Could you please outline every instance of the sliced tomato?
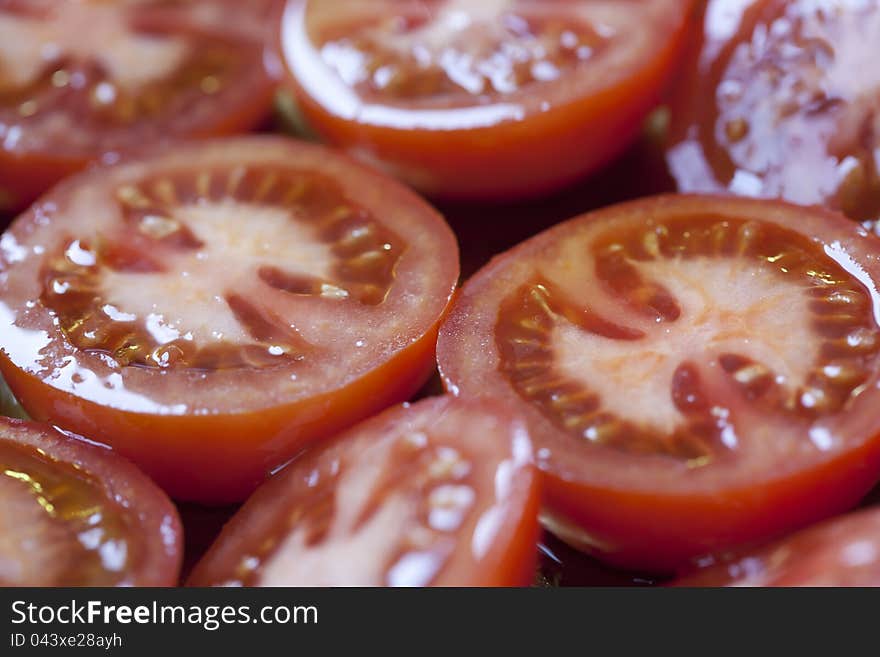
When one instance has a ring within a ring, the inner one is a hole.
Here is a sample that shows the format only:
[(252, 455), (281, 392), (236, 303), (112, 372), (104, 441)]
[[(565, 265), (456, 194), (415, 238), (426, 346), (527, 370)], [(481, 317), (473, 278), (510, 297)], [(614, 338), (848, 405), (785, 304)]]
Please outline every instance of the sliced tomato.
[(753, 197), (782, 198), (806, 205), (822, 204), (842, 211), (855, 220), (880, 220), (880, 74), (876, 65), (877, 49), (871, 45), (880, 42), (880, 4), (874, 0), (863, 2), (796, 0), (710, 0), (706, 6), (702, 30), (696, 30), (689, 67), (683, 75), (673, 107), (671, 141), (666, 159), (681, 191), (725, 191)]
[(175, 497), (204, 502), (241, 501), (270, 470), (289, 460), (307, 442), (325, 437), (415, 393), (432, 371), (437, 328), (458, 280), (458, 254), (454, 236), (438, 214), (405, 187), (328, 150), (280, 137), (254, 137), (189, 143), (69, 179), (16, 220), (0, 242), (0, 369), (27, 413), (109, 444), (134, 460)]
[(767, 546), (738, 556), (724, 563), (705, 568), (675, 582), (675, 586), (806, 587), (880, 587), (880, 509), (868, 509), (833, 519), (801, 531)]
[(645, 117), (656, 102), (675, 63), (691, 4), (690, 0), (494, 0), (474, 3), (468, 0), (288, 0), (282, 28), (282, 47), (291, 78), (291, 87), (307, 120), (324, 138), (369, 161), (377, 163), (427, 193), (446, 197), (495, 199), (536, 195), (558, 188), (602, 166), (634, 141)]
[(174, 505), (150, 480), (129, 462), (104, 447), (64, 434), (50, 426), (0, 417), (0, 551), (0, 586), (176, 586), (182, 555), (182, 528)]
[(528, 584), (533, 577), (538, 533), (539, 479), (533, 467), (531, 446), (525, 426), (500, 405), (439, 397), (392, 409), (358, 426), (330, 443), (306, 452), (257, 491), (229, 523), (190, 577), (189, 585), (330, 586), (512, 586)]
[(493, 395), (521, 409), (530, 424), (539, 464), (546, 475), (545, 525), (568, 542), (616, 564), (639, 570), (667, 572), (698, 556), (774, 536), (854, 506), (880, 476), (880, 328), (877, 323), (880, 241), (838, 214), (767, 201), (731, 198), (668, 196), (623, 204), (576, 218), (538, 235), (493, 261), (467, 283), (441, 332), (437, 355), (446, 385), (456, 396)]
[(0, 0), (0, 212), (20, 209), (61, 178), (95, 160), (114, 160), (120, 151), (165, 139), (230, 134), (247, 130), (263, 120), (271, 107), (277, 63), (265, 47), (278, 16), (276, 0), (257, 0), (244, 3), (233, 0), (125, 0), (117, 2), (94, 0)]

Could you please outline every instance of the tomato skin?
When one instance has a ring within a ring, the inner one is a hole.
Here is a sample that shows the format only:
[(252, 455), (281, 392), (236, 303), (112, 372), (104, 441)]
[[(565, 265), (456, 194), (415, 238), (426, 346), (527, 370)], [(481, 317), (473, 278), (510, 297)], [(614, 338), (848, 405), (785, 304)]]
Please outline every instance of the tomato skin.
[(874, 587), (880, 585), (880, 573), (877, 556), (879, 514), (877, 508), (867, 508), (816, 524), (779, 540), (754, 549), (725, 556), (716, 563), (699, 568), (672, 582), (671, 586), (682, 587)]
[[(543, 446), (558, 447), (543, 437), (558, 430), (548, 428), (541, 412), (526, 405), (523, 409), (530, 424), (545, 481), (542, 517), (545, 527), (570, 544), (610, 564), (630, 570), (668, 575), (690, 569), (694, 560), (738, 546), (766, 541), (854, 507), (880, 477), (880, 426), (873, 402), (860, 396), (847, 411), (845, 434), (860, 437), (844, 450), (830, 457), (793, 467), (778, 476), (741, 481), (733, 485), (688, 490), (652, 485), (647, 470), (642, 485), (629, 487), (608, 472), (592, 481), (573, 464), (541, 456)], [(538, 236), (495, 258), (462, 289), (455, 307), (441, 329), (438, 350), (440, 372), (447, 390), (455, 395), (493, 394), (515, 405), (523, 403), (506, 380), (499, 379), (499, 357), (491, 335), (499, 290), (516, 288), (523, 271), (531, 271), (528, 254), (558, 253), (549, 246), (549, 239)], [(699, 206), (706, 215), (719, 212), (735, 214), (738, 208), (751, 216), (763, 208), (805, 221), (799, 229), (817, 243), (829, 244), (840, 238), (873, 286), (879, 275), (876, 240), (840, 214), (820, 209), (805, 209), (785, 203), (698, 196), (663, 196), (631, 202), (600, 211), (591, 217), (598, 222), (619, 210), (636, 212), (647, 220), (678, 207)], [(583, 216), (570, 224), (589, 225)], [(568, 231), (568, 223), (550, 231)]]
[[(240, 401), (231, 395), (227, 409), (221, 399), (208, 413), (180, 414), (118, 408), (111, 397), (95, 401), (53, 384), (53, 377), (43, 377), (14, 362), (6, 350), (0, 350), (0, 369), (12, 392), (31, 417), (49, 422), (111, 445), (115, 449), (135, 462), (175, 499), (214, 505), (241, 502), (269, 475), (310, 443), (329, 436), (389, 406), (411, 399), (435, 370), (435, 348), (439, 326), (452, 301), (458, 276), (457, 247), (453, 233), (437, 213), (401, 185), (340, 157), (337, 164), (347, 171), (351, 189), (363, 192), (373, 204), (399, 199), (398, 212), (427, 220), (421, 239), (435, 238), (436, 258), (431, 258), (438, 280), (419, 281), (423, 308), (435, 308), (438, 313), (419, 319), (418, 333), (397, 346), (389, 358), (363, 374), (335, 383), (324, 391), (275, 405), (259, 403), (260, 408), (234, 408)], [(327, 149), (277, 137), (242, 138), (241, 143), (262, 149), (291, 148), (303, 151), (306, 163), (329, 159)], [(204, 144), (190, 144), (187, 149), (224, 148), (235, 140), (219, 140)], [(177, 156), (184, 147), (169, 148), (165, 146), (142, 155)], [(54, 194), (64, 195), (80, 178), (63, 183)], [(101, 180), (101, 171), (79, 174), (85, 180)], [(162, 386), (162, 372), (156, 371), (149, 386)], [(404, 268), (418, 274), (420, 267), (415, 258)], [(61, 338), (71, 355), (82, 354)], [(149, 372), (135, 366), (133, 374), (143, 376)], [(123, 164), (139, 160), (133, 154)], [(367, 176), (361, 181), (356, 170)], [(29, 222), (30, 213), (22, 221)]]
[[(275, 556), (256, 557), (259, 545), (274, 537), (273, 543), (278, 546), (277, 524), (293, 513), (306, 523), (302, 511), (312, 507), (294, 492), (303, 492), (297, 484), (305, 472), (317, 478), (325, 451), (333, 454), (335, 467), (345, 475), (349, 467), (361, 463), (357, 456), (346, 455), (350, 448), (361, 455), (367, 443), (381, 443), (401, 426), (419, 427), (419, 417), (425, 414), (433, 419), (424, 429), (428, 446), (441, 445), (459, 449), (474, 471), (483, 473), (485, 466), (479, 462), (489, 453), (495, 458), (508, 449), (504, 462), (493, 461), (498, 467), (490, 481), (466, 480), (476, 492), (476, 506), (485, 510), (487, 502), (483, 495), (493, 495), (484, 486), (495, 490), (497, 510), (503, 509), (504, 522), (499, 525), (491, 547), (478, 556), (472, 546), (473, 537), (468, 534), (459, 537), (456, 552), (432, 581), (431, 586), (509, 587), (528, 586), (532, 581), (537, 558), (535, 547), (539, 536), (540, 478), (528, 459), (524, 463), (514, 446), (512, 461), (509, 447), (502, 444), (479, 445), (475, 442), (486, 436), (469, 432), (466, 425), (460, 425), (458, 432), (435, 443), (431, 433), (432, 427), (448, 421), (448, 414), (467, 417), (492, 417), (498, 424), (488, 433), (491, 439), (511, 436), (498, 433), (498, 427), (516, 427), (514, 441), (522, 441), (521, 426), (507, 408), (490, 400), (460, 400), (446, 396), (424, 399), (416, 403), (393, 407), (351, 428), (312, 450), (306, 451), (269, 479), (225, 525), (220, 535), (194, 569), (187, 582), (188, 586), (211, 586), (234, 581), (241, 585), (277, 586), (260, 572), (254, 582), (240, 580), (239, 563), (247, 554), (265, 564)], [(392, 495), (396, 484), (407, 479), (408, 468), (416, 468), (415, 462), (395, 463), (395, 476), (380, 489)], [(317, 487), (322, 498), (313, 505), (320, 508), (327, 496), (323, 481), (309, 479), (308, 490)], [(334, 490), (330, 497), (337, 515), (345, 502)], [(321, 550), (322, 538), (307, 543), (307, 549)], [(361, 554), (360, 561), (367, 563), (383, 555)], [(363, 496), (373, 497), (377, 490), (359, 491)], [(502, 478), (506, 492), (502, 494), (496, 483)], [(369, 518), (379, 511), (360, 509)], [(333, 581), (333, 585), (349, 585), (355, 582)], [(472, 441), (474, 452), (469, 454), (468, 446)], [(470, 519), (462, 527), (470, 527)]]
[[(690, 12), (690, 0), (681, 3), (680, 14), (664, 28), (665, 40), (654, 56), (643, 62), (640, 69), (627, 76), (614, 76), (615, 82), (582, 97), (573, 98), (538, 113), (522, 111), (527, 115), (517, 120), (503, 119), (483, 127), (449, 129), (428, 127), (413, 129), (400, 128), (346, 119), (316, 100), (298, 80), (288, 60), (288, 85), (309, 124), (323, 139), (387, 170), (430, 196), (452, 200), (509, 200), (541, 196), (561, 189), (597, 170), (623, 153), (636, 139), (649, 112), (660, 102), (664, 88), (678, 60)], [(296, 12), (305, 0), (290, 0), (282, 33), (295, 32)]]
[[(615, 90), (534, 118), (527, 123), (507, 123), (484, 129), (452, 132), (402, 131), (344, 121), (328, 113), (296, 87), (300, 105), (310, 124), (327, 142), (354, 152), (367, 152), (392, 173), (434, 197), (459, 200), (507, 200), (540, 196), (556, 191), (599, 169), (625, 151), (638, 135), (643, 119), (659, 100), (659, 92), (655, 91), (623, 106), (617, 93), (644, 93), (645, 84), (639, 79), (628, 89)], [(656, 65), (661, 69), (668, 61), (664, 56)], [(644, 76), (656, 75), (659, 71), (647, 71)]]
[[(378, 369), (334, 392), (289, 405), (250, 413), (231, 414), (217, 413), (210, 416), (181, 416), (134, 413), (106, 407), (62, 391), (15, 367), (0, 350), (0, 370), (14, 394), (31, 417), (70, 428), (101, 441), (111, 442), (116, 450), (132, 459), (175, 499), (220, 505), (244, 500), (268, 474), (309, 443), (332, 434), (391, 405), (405, 401), (421, 388), (433, 370), (438, 324), (415, 345)], [(248, 443), (243, 454), (243, 441)]]
[[(790, 531), (834, 516), (844, 510), (853, 508), (876, 482), (880, 467), (880, 434), (876, 434), (856, 451), (794, 477), (738, 490), (726, 490), (709, 497), (698, 497), (649, 494), (593, 488), (547, 476), (544, 485), (544, 523), (572, 545), (613, 565), (663, 574), (686, 572), (698, 558), (727, 549), (730, 545), (752, 544), (760, 537), (774, 538)], [(806, 501), (805, 490), (824, 491)], [(578, 527), (589, 527), (589, 538), (585, 541), (586, 534)]]
[[(125, 574), (124, 584), (138, 586), (173, 586), (177, 584), (183, 556), (183, 530), (177, 510), (172, 503), (144, 474), (128, 461), (105, 447), (97, 445), (74, 434), (66, 434), (50, 426), (34, 422), (0, 417), (3, 433), (12, 435), (12, 442), (31, 448), (38, 448), (60, 464), (72, 464), (94, 478), (108, 500), (120, 505), (131, 515), (130, 522), (137, 530), (136, 538), (143, 543), (142, 562), (137, 564), (132, 571)], [(5, 434), (0, 440), (0, 447), (9, 439)], [(76, 585), (90, 585), (88, 581)]]

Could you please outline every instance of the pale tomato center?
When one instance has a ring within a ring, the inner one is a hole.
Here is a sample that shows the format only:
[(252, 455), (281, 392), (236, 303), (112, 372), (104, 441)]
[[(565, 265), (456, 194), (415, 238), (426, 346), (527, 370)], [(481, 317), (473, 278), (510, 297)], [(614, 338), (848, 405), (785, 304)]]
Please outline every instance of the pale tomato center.
[(123, 224), (111, 234), (98, 233), (71, 241), (45, 268), (43, 302), (61, 318), (61, 328), (76, 347), (110, 353), (119, 363), (156, 367), (182, 366), (200, 369), (260, 367), (300, 360), (319, 349), (301, 336), (298, 326), (315, 318), (301, 303), (311, 298), (330, 305), (348, 304), (369, 308), (383, 303), (395, 279), (395, 269), (406, 244), (367, 212), (348, 202), (334, 181), (295, 170), (236, 167), (171, 175), (119, 186), (115, 193)]
[[(187, 205), (175, 209), (162, 219), (181, 223), (187, 226), (202, 245), (196, 250), (172, 254), (165, 262), (163, 276), (145, 275), (141, 273), (108, 270), (102, 278), (103, 297), (116, 311), (119, 317), (145, 321), (152, 327), (151, 332), (161, 345), (183, 337), (203, 343), (224, 342), (239, 345), (248, 344), (253, 338), (232, 311), (226, 299), (227, 292), (240, 286), (243, 281), (256, 280), (260, 267), (274, 267), (317, 279), (329, 280), (331, 267), (336, 259), (328, 244), (317, 239), (313, 227), (301, 222), (282, 209), (229, 201), (216, 204)], [(134, 288), (139, 294), (131, 295)]]
[(734, 259), (699, 259), (677, 261), (674, 266), (657, 262), (640, 263), (638, 267), (644, 278), (661, 281), (681, 307), (681, 315), (673, 325), (658, 324), (641, 339), (634, 341), (617, 340), (586, 332), (568, 322), (559, 323), (553, 339), (557, 369), (591, 389), (602, 391), (603, 405), (610, 412), (661, 432), (671, 432), (685, 419), (671, 396), (674, 373), (684, 360), (703, 363), (707, 374), (722, 375), (717, 359), (720, 354), (734, 353), (764, 364), (774, 372), (778, 386), (793, 388), (806, 379), (816, 354), (804, 354), (804, 345), (813, 344), (808, 301), (797, 281), (780, 281), (776, 274), (762, 267)]
[[(824, 248), (775, 225), (719, 219), (712, 221), (681, 220), (643, 226), (595, 238), (585, 262), (579, 240), (566, 241), (558, 258), (539, 279), (512, 294), (502, 307), (496, 332), (502, 370), (517, 392), (578, 439), (627, 451), (658, 453), (685, 459), (693, 466), (705, 465), (722, 452), (739, 448), (738, 427), (746, 436), (754, 422), (800, 422), (840, 411), (860, 391), (880, 347), (872, 293), (844, 263), (835, 261), (832, 246)], [(820, 449), (829, 448), (827, 436), (816, 434)], [(573, 268), (590, 278), (581, 281)]]
[[(185, 39), (165, 35), (159, 36), (140, 33), (130, 30), (128, 13), (110, 3), (55, 2), (45, 16), (33, 17), (0, 13), (0, 59), (3, 63), (0, 79), (0, 91), (23, 87), (34, 82), (51, 63), (71, 58), (82, 61), (93, 60), (105, 70), (113, 83), (108, 82), (94, 93), (110, 99), (117, 93), (114, 84), (132, 92), (150, 83), (163, 79), (180, 66), (189, 53)], [(73, 82), (62, 71), (52, 79), (56, 85)]]

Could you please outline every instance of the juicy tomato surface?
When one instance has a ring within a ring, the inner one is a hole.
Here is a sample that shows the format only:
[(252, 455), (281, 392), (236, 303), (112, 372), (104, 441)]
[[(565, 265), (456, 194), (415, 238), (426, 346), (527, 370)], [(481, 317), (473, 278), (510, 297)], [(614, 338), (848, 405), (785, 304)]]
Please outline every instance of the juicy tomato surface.
[(853, 1), (843, 0), (710, 0), (705, 10), (702, 30), (695, 31), (695, 39), (673, 108), (671, 142), (666, 159), (681, 191), (704, 192), (726, 191), (745, 196), (780, 198), (807, 205), (818, 204), (833, 207), (860, 221), (880, 220), (880, 68), (876, 66), (877, 49), (873, 44), (880, 42), (880, 4), (877, 0)]
[(335, 586), (479, 586), (524, 585), (532, 581), (538, 536), (539, 478), (533, 466), (531, 446), (525, 426), (503, 406), (439, 397), (391, 409), (349, 431), (335, 440), (305, 452), (260, 488), (231, 520), (189, 579), (189, 585)]
[(880, 509), (875, 508), (856, 512), (832, 519), (794, 534), (770, 545), (737, 557), (726, 563), (705, 568), (675, 582), (676, 586), (805, 587), (880, 587)]
[(306, 119), (322, 137), (364, 159), (375, 162), (430, 195), (459, 199), (532, 197), (563, 186), (595, 170), (626, 149), (635, 140), (644, 119), (657, 102), (677, 59), (692, 4), (689, 0), (492, 0), (478, 3), (467, 0), (289, 0), (283, 17), (281, 46), (295, 96)]
[(437, 329), (455, 288), (459, 269), (455, 238), (439, 214), (400, 184), (320, 147), (275, 136), (194, 142), (68, 179), (16, 220), (0, 240), (0, 370), (28, 414), (108, 444), (136, 462), (176, 498), (214, 503), (239, 501), (252, 491), (268, 471), (284, 463), (309, 441), (320, 439), (416, 392), (433, 369)]
[(494, 260), (467, 282), (440, 334), (438, 361), (447, 388), (456, 396), (492, 395), (520, 409), (527, 419), (545, 479), (544, 524), (567, 541), (616, 565), (659, 572), (675, 570), (700, 555), (767, 539), (854, 506), (880, 475), (880, 419), (872, 410), (878, 402), (880, 334), (876, 285), (880, 270), (878, 240), (861, 227), (832, 212), (751, 199), (671, 196), (633, 202), (594, 212), (548, 230)]
[(0, 417), (0, 549), (0, 586), (174, 586), (177, 582), (182, 552), (182, 529), (174, 505), (149, 479), (126, 460), (105, 448), (65, 434), (47, 425)]
[(0, 0), (0, 210), (19, 210), (60, 179), (94, 160), (115, 161), (119, 151), (164, 139), (213, 136), (245, 131), (263, 120), (269, 112), (279, 65), (277, 54), (266, 48), (278, 18), (277, 0), (122, 0), (114, 3), (101, 0)]

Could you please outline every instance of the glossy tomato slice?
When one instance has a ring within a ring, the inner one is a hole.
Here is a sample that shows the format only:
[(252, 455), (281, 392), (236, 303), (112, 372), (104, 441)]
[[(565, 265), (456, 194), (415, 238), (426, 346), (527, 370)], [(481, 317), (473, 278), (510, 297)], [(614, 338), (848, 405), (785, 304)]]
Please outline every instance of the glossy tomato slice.
[(250, 129), (267, 115), (272, 99), (278, 57), (265, 48), (278, 16), (276, 0), (124, 0), (113, 2), (94, 0), (0, 0), (0, 211), (20, 209), (56, 181), (94, 159), (115, 160), (119, 151), (164, 139), (229, 134)]
[(880, 276), (880, 241), (838, 214), (775, 202), (730, 198), (667, 196), (619, 205), (585, 215), (540, 234), (493, 261), (468, 282), (441, 332), (437, 355), (448, 390), (463, 397), (491, 394), (521, 409), (529, 423), (540, 467), (546, 474), (545, 524), (567, 541), (612, 562), (639, 570), (668, 571), (699, 555), (771, 537), (853, 506), (880, 476), (880, 333), (876, 282)]
[(258, 490), (230, 522), (190, 577), (190, 585), (335, 586), (512, 586), (529, 584), (534, 572), (538, 531), (538, 476), (533, 467), (531, 445), (524, 425), (501, 406), (442, 397), (392, 409), (358, 426), (328, 444), (305, 453)]
[(753, 587), (757, 586), (790, 587), (798, 586), (815, 587), (880, 587), (880, 509), (869, 509), (836, 518), (805, 530), (760, 549), (741, 555), (727, 563), (705, 568), (676, 582), (676, 586), (732, 586)]
[(176, 584), (182, 557), (182, 529), (174, 505), (149, 479), (126, 460), (105, 448), (62, 433), (46, 425), (0, 417), (0, 586), (172, 586)]
[(432, 369), (437, 326), (451, 298), (458, 275), (457, 243), (438, 213), (398, 183), (327, 150), (279, 137), (254, 137), (183, 144), (131, 162), (82, 174), (63, 183), (18, 219), (0, 241), (0, 370), (29, 414), (110, 444), (139, 464), (174, 496), (209, 503), (242, 500), (268, 471), (286, 461), (307, 442), (324, 437), (416, 392)]
[(873, 0), (863, 2), (796, 0), (709, 0), (701, 30), (696, 30), (689, 68), (683, 75), (673, 110), (672, 138), (666, 159), (681, 191), (728, 191), (740, 195), (786, 199), (803, 204), (822, 204), (841, 210), (855, 220), (880, 220), (880, 74), (876, 65), (877, 44), (880, 40), (880, 3)]
[(447, 197), (470, 198), (524, 197), (556, 189), (600, 167), (631, 144), (649, 110), (655, 105), (676, 58), (691, 4), (690, 0), (571, 0), (496, 0), (473, 2), (466, 0), (289, 0), (283, 22), (282, 45), (294, 92), (308, 121), (326, 139), (371, 162), (376, 162), (426, 192)]

